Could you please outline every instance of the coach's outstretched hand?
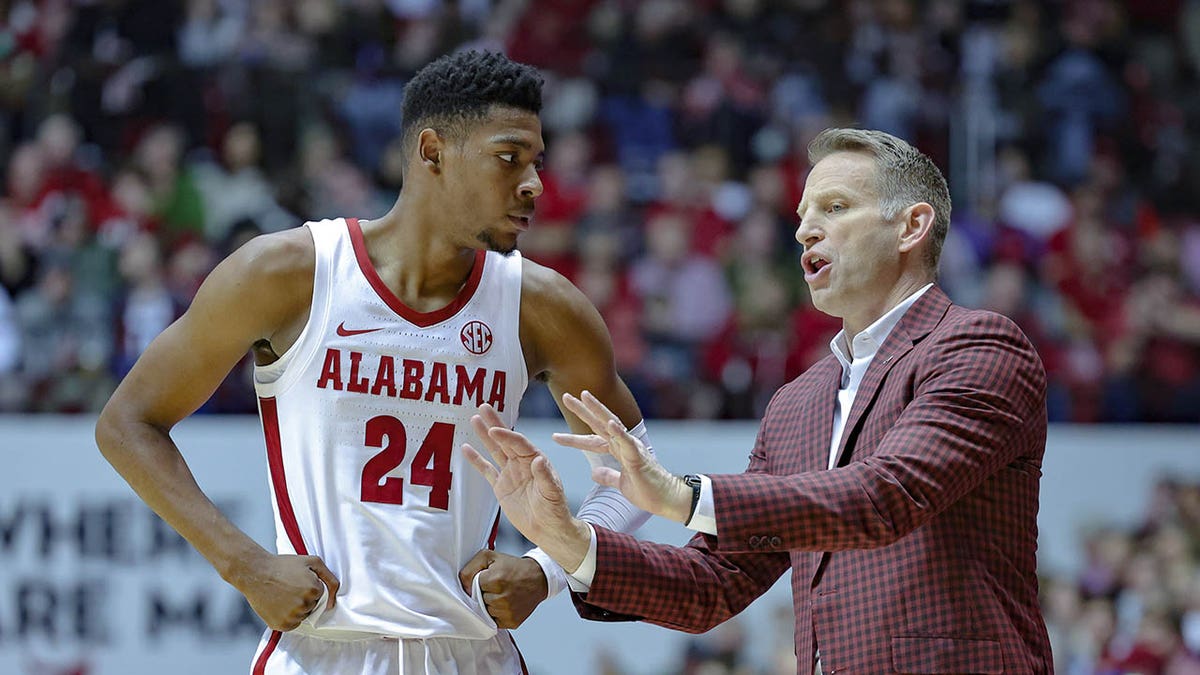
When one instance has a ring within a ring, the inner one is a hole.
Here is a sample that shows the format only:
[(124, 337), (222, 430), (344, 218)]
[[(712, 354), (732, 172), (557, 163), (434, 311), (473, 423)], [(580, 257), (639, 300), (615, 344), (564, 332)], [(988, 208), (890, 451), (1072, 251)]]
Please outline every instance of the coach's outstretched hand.
[(502, 508), (514, 526), (569, 572), (576, 571), (590, 548), (591, 534), (587, 524), (571, 515), (559, 476), (547, 458), (524, 435), (506, 428), (494, 409), (485, 403), (471, 421), (474, 430), (495, 464), (491, 463), (469, 444), (463, 444), (462, 449), (469, 462), (488, 480)]
[(595, 467), (592, 471), (593, 480), (602, 485), (618, 489), (632, 504), (645, 511), (685, 524), (691, 515), (692, 489), (682, 479), (666, 470), (638, 439), (631, 435), (616, 415), (588, 391), (583, 391), (579, 399), (567, 393), (563, 395), (564, 406), (590, 426), (594, 433), (585, 435), (555, 433), (552, 438), (559, 444), (589, 452), (607, 453), (615, 457), (622, 467), (620, 471), (606, 467)]

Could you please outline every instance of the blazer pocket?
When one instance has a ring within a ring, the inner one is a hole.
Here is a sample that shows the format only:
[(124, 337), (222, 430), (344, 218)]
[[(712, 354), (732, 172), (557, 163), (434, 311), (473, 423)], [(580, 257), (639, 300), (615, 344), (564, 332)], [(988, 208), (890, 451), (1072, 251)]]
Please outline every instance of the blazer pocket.
[(901, 673), (926, 674), (962, 674), (966, 673), (999, 674), (1004, 672), (1001, 642), (995, 640), (936, 637), (893, 637), (892, 642), (892, 658), (894, 671)]

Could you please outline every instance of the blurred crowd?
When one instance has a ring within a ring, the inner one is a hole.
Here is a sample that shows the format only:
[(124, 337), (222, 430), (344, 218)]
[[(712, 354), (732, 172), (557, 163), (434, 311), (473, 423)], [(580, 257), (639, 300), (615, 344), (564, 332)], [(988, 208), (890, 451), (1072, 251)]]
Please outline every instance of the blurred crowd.
[(1097, 526), (1084, 538), (1084, 570), (1076, 577), (1054, 577), (1042, 581), (1043, 606), (1058, 673), (1065, 675), (1200, 675), (1200, 483), (1161, 480), (1140, 525), (1135, 527)]
[[(754, 418), (779, 386), (825, 355), (839, 323), (811, 307), (798, 265), (794, 212), (807, 171), (806, 142), (823, 127), (855, 125), (881, 129), (908, 139), (935, 159), (950, 178), (955, 208), (940, 281), (955, 301), (1011, 315), (1040, 349), (1050, 378), (1050, 418), (1078, 422), (1200, 422), (1200, 2), (1089, 0), (461, 0), (0, 0), (0, 156), (6, 171), (0, 198), (0, 411), (96, 411), (150, 340), (184, 310), (208, 270), (246, 239), (314, 219), (384, 214), (400, 189), (399, 111), (405, 82), (424, 62), (459, 47), (497, 49), (545, 73), (546, 190), (522, 251), (570, 277), (599, 307), (613, 335), (620, 370), (649, 417)], [(254, 411), (247, 361), (204, 407), (209, 412)], [(554, 414), (544, 389), (528, 400), (526, 414)]]

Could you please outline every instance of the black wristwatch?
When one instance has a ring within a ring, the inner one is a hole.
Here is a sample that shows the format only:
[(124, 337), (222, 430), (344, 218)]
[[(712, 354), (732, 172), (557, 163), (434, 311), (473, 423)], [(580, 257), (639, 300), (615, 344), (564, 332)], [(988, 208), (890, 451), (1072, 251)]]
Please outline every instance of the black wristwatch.
[(688, 517), (684, 524), (690, 523), (694, 517), (698, 506), (701, 494), (702, 482), (700, 476), (693, 474), (688, 474), (683, 477), (683, 481), (692, 488), (693, 492), (691, 507)]

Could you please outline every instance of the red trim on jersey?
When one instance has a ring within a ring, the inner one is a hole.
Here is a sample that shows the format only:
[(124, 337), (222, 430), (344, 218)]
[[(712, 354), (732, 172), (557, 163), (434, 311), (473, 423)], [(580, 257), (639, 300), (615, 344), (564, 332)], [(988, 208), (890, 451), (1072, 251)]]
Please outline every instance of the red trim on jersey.
[[(256, 661), (252, 671), (252, 675), (264, 675), (267, 661), (275, 649), (283, 634), (279, 631), (272, 631), (271, 637)], [(522, 659), (522, 665), (524, 668), (524, 663)]]
[(488, 550), (495, 550), (495, 543), (498, 533), (498, 528), (500, 520), (500, 513), (498, 512), (488, 540)]
[(266, 446), (270, 476), (282, 524), (295, 552), (300, 555), (309, 555), (302, 539), (294, 511), (288, 494), (283, 462), (277, 407), (275, 397), (260, 397), (259, 402)]
[(511, 632), (508, 632), (509, 639), (512, 643), (515, 650), (518, 655), (523, 675), (529, 675), (528, 669), (521, 652)]
[(384, 302), (401, 317), (419, 327), (428, 327), (449, 319), (455, 314), (470, 300), (477, 288), (481, 279), (486, 258), (486, 252), (482, 250), (477, 251), (470, 275), (456, 297), (446, 307), (430, 312), (419, 312), (405, 305), (382, 280), (370, 260), (361, 228), (356, 218), (345, 219), (359, 267), (369, 283)]

